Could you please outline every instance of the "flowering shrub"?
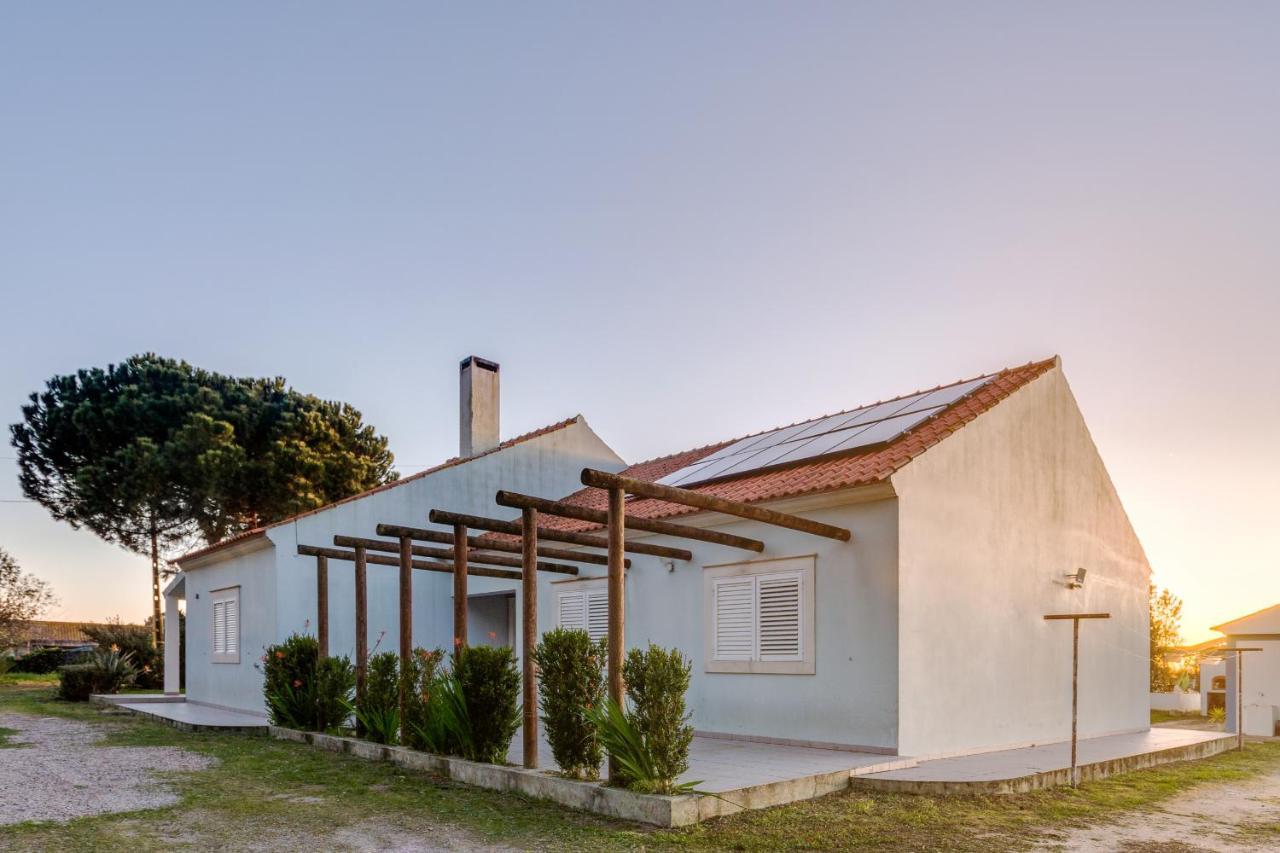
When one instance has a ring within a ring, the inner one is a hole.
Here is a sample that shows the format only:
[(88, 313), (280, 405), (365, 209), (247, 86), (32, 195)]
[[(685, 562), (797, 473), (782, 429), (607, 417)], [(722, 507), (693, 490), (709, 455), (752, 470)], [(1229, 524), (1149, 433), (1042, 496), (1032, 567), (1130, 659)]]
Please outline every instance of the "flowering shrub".
[(374, 742), (387, 744), (396, 743), (399, 737), (400, 719), (398, 696), (399, 671), (397, 654), (391, 652), (383, 652), (372, 656), (368, 659), (364, 693), (357, 698), (353, 711), (359, 726), (359, 735)]
[(605, 677), (602, 664), (607, 656), (603, 641), (593, 643), (585, 630), (557, 628), (544, 634), (533, 655), (539, 674), (539, 702), (547, 738), (556, 762), (564, 774), (574, 778), (596, 779), (603, 755), (597, 727), (589, 712), (600, 705), (604, 696)]
[(442, 685), (448, 676), (443, 665), (447, 655), (442, 649), (430, 650), (415, 647), (408, 670), (401, 675), (405, 682), (406, 700), (406, 718), (401, 742), (415, 749), (439, 753), (448, 753), (456, 751), (450, 741), (441, 710)]
[(354, 670), (346, 657), (321, 657), (317, 639), (294, 633), (282, 643), (267, 648), (261, 660), (261, 668), (264, 674), (264, 692), (272, 724), (310, 731), (331, 731), (344, 725), (350, 713), (350, 698), (354, 685)]

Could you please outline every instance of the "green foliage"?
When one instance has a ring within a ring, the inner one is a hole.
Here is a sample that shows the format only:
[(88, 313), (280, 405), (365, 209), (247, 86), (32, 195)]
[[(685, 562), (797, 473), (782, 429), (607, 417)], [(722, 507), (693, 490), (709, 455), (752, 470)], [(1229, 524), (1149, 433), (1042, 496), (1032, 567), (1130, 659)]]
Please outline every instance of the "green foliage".
[(29, 622), (38, 617), (56, 601), (47, 583), (22, 570), (16, 560), (0, 547), (0, 652), (24, 640), (22, 635)]
[(268, 647), (263, 658), (264, 692), (272, 724), (303, 730), (317, 730), (316, 669), (320, 658), (318, 641), (313, 637), (294, 634), (278, 645)]
[(646, 650), (631, 649), (622, 667), (631, 706), (630, 714), (623, 714), (623, 709), (616, 709), (635, 734), (634, 738), (619, 730), (615, 714), (595, 715), (596, 722), (612, 726), (609, 734), (602, 730), (601, 737), (616, 762), (622, 758), (611, 749), (642, 750), (643, 756), (632, 755), (630, 760), (645, 776), (633, 776), (625, 766), (615, 782), (634, 788), (667, 793), (677, 790), (676, 779), (688, 769), (688, 755), (693, 736), (685, 703), (685, 697), (691, 678), (691, 663), (676, 649), (666, 649), (650, 644)]
[(1209, 709), (1208, 716), (1211, 722), (1215, 724), (1221, 725), (1225, 724), (1226, 718), (1226, 712), (1225, 707), (1220, 706)]
[(15, 663), (15, 658), (10, 652), (0, 651), (0, 677), (11, 671)]
[(558, 628), (544, 634), (534, 653), (539, 675), (539, 701), (546, 735), (556, 762), (565, 775), (575, 778), (596, 779), (603, 757), (599, 734), (591, 710), (599, 707), (604, 697), (605, 679), (603, 665), (607, 655), (604, 641), (593, 642), (584, 630)]
[(87, 625), (82, 629), (84, 634), (102, 649), (111, 649), (130, 654), (138, 671), (137, 686), (147, 689), (158, 689), (163, 687), (163, 658), (153, 643), (152, 631), (145, 626), (120, 624), (118, 620), (100, 625)]
[(1158, 591), (1154, 584), (1149, 584), (1150, 692), (1171, 692), (1182, 674), (1182, 669), (1172, 664), (1167, 658), (1167, 654), (1176, 650), (1181, 642), (1180, 625), (1182, 601), (1166, 589)]
[(38, 674), (47, 674), (55, 672), (62, 666), (71, 662), (67, 653), (59, 648), (49, 647), (32, 651), (15, 660), (12, 671), (19, 673)]
[(351, 701), (355, 685), (355, 675), (353, 666), (347, 657), (328, 656), (318, 659), (315, 674), (316, 729), (325, 732), (333, 732), (345, 726), (351, 712)]
[(441, 691), (447, 678), (442, 666), (446, 657), (443, 650), (427, 650), (417, 647), (413, 652), (410, 667), (404, 675), (405, 679), (407, 720), (402, 737), (405, 744), (415, 749), (444, 754), (456, 751), (452, 748), (442, 709), (443, 695)]
[(66, 665), (59, 668), (59, 697), (67, 701), (80, 702), (87, 701), (92, 694), (111, 694), (133, 684), (138, 674), (131, 652), (121, 652), (109, 649), (99, 649), (92, 652), (86, 662)]
[(159, 553), (181, 547), (195, 534), (211, 543), (251, 526), (272, 521), (346, 497), (395, 478), (386, 439), (362, 422), (360, 413), (344, 403), (325, 401), (289, 388), (284, 379), (235, 378), (195, 368), (186, 363), (146, 353), (117, 364), (54, 377), (23, 408), (23, 421), (10, 427), (23, 495), (44, 505), (55, 518), (91, 530), (106, 540), (151, 556), (158, 569)]
[(460, 741), (460, 752), (464, 758), (491, 763), (505, 763), (511, 739), (519, 727), (521, 713), (519, 704), (520, 678), (512, 648), (507, 647), (465, 646), (455, 654), (452, 683), (446, 686), (446, 706), (451, 712), (449, 718)]
[(615, 764), (615, 773), (609, 782), (643, 793), (677, 795), (693, 792), (700, 783), (696, 781), (678, 783), (661, 769), (659, 757), (637, 727), (633, 716), (628, 714), (611, 698), (606, 698), (587, 712), (592, 721), (600, 739)]
[(397, 654), (390, 652), (383, 652), (369, 657), (367, 665), (364, 695), (357, 698), (352, 710), (358, 724), (358, 731), (361, 736), (376, 743), (393, 744), (399, 742), (400, 718), (398, 695), (399, 671)]

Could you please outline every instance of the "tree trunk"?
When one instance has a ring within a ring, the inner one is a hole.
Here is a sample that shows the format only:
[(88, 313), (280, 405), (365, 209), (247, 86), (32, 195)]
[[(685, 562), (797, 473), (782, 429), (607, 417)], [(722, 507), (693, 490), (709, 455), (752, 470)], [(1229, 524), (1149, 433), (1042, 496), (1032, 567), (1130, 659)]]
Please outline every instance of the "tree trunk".
[(153, 642), (158, 652), (163, 652), (163, 634), (160, 577), (160, 560), (158, 546), (158, 536), (157, 523), (153, 513), (150, 519), (150, 544), (152, 573), (153, 633)]

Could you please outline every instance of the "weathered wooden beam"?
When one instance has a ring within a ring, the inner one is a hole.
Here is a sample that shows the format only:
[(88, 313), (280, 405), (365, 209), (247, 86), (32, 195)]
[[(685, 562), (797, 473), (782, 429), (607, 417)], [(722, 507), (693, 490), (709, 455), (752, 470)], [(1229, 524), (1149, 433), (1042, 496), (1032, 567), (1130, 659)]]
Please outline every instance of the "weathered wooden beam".
[(531, 509), (523, 509), (522, 514), (522, 527), (526, 532), (521, 541), (525, 566), (523, 573), (522, 594), (522, 618), (523, 763), (526, 768), (536, 769), (538, 765), (538, 719), (536, 670), (533, 653), (537, 643), (537, 576), (533, 568), (536, 564), (537, 548), (537, 512)]
[(356, 663), (355, 667), (356, 679), (356, 693), (358, 701), (364, 698), (367, 677), (368, 655), (368, 625), (366, 548), (358, 546), (354, 549), (355, 583), (355, 623), (356, 639), (355, 643)]
[(467, 527), (455, 524), (453, 533), (454, 537), (453, 607), (454, 615), (454, 626), (453, 645), (455, 650), (461, 650), (467, 643), (468, 594), (467, 573), (467, 558), (468, 552)]
[[(445, 524), (463, 523), (470, 527), (514, 535), (522, 535), (521, 523), (432, 509), (428, 517), (432, 523)], [(591, 547), (609, 549), (608, 539), (588, 534), (556, 530), (540, 527), (536, 531), (539, 538)], [(635, 553), (688, 561), (692, 559), (692, 554), (689, 550), (643, 543), (626, 544), (624, 549)]]
[[(306, 545), (298, 545), (297, 552), (301, 555), (315, 556), (317, 551), (322, 553), (331, 560), (355, 561), (354, 551)], [(523, 574), (517, 571), (471, 567), (468, 573), (473, 576), (493, 577), (508, 580), (520, 580)], [(453, 573), (453, 565), (449, 563), (421, 560), (412, 560), (412, 569), (448, 573)], [(367, 564), (400, 566), (400, 559), (369, 553), (366, 557)]]
[[(607, 670), (608, 694), (620, 709), (624, 707), (623, 657), (625, 653), (625, 573), (621, 560), (625, 545), (625, 495), (621, 488), (609, 489), (608, 516), (608, 529), (609, 561), (607, 586), (608, 628), (607, 642), (608, 650)], [(617, 769), (615, 760), (611, 754), (609, 764), (610, 778), (615, 778)]]
[[(476, 573), (477, 564), (504, 566), (515, 568), (523, 568), (523, 562), (521, 558), (482, 551), (474, 551), (469, 549), (467, 559), (472, 574)], [(334, 546), (353, 548), (359, 546), (371, 551), (398, 552), (398, 542), (340, 535), (334, 535)], [(451, 562), (455, 559), (454, 549), (419, 545), (413, 545), (412, 549), (415, 556), (429, 557)], [(537, 568), (541, 571), (573, 575), (579, 574), (579, 568), (567, 564), (538, 561)], [(469, 542), (477, 537), (468, 537)]]
[[(428, 529), (391, 524), (377, 524), (376, 531), (377, 535), (397, 537), (407, 535), (416, 541), (421, 541), (452, 545), (453, 541), (452, 533)], [(553, 559), (600, 565), (607, 565), (607, 556), (602, 553), (576, 551), (539, 545), (537, 555)], [(485, 539), (475, 536), (468, 536), (468, 547), (483, 550), (521, 554), (523, 549), (521, 543)]]
[[(625, 526), (630, 529), (695, 540), (758, 552), (765, 550), (762, 541), (723, 532), (663, 521), (637, 518), (628, 516), (625, 520)], [(495, 500), (498, 505), (519, 509), (532, 508), (544, 514), (576, 519), (608, 526), (608, 512), (503, 490), (497, 492)]]
[(584, 485), (605, 489), (620, 488), (633, 495), (731, 515), (841, 541), (849, 541), (851, 537), (849, 530), (798, 516), (779, 512), (754, 505), (726, 499), (696, 491), (668, 486), (592, 469), (586, 467), (581, 474), (581, 481)]
[[(412, 654), (412, 540), (406, 537), (400, 537), (399, 544), (399, 665), (401, 674), (411, 672)], [(398, 686), (398, 702), (401, 722), (406, 724), (409, 719), (408, 688), (408, 678), (400, 678)]]
[(327, 657), (329, 653), (329, 638), (328, 567), (327, 558), (323, 556), (316, 556), (317, 612), (317, 639), (319, 647), (319, 652), (322, 657)]

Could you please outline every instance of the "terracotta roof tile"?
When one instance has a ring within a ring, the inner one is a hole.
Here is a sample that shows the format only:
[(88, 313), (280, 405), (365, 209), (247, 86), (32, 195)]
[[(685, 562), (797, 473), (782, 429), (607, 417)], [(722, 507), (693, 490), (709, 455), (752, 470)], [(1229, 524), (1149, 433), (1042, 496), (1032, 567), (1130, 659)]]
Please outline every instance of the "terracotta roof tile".
[[(851, 455), (831, 456), (800, 463), (791, 467), (741, 476), (693, 487), (695, 491), (748, 503), (792, 497), (860, 486), (883, 481), (918, 455), (985, 412), (1019, 388), (1046, 372), (1057, 363), (1056, 357), (991, 374), (993, 380), (892, 441)], [(655, 481), (741, 438), (633, 465), (619, 473), (637, 479)], [(630, 516), (659, 519), (699, 512), (696, 508), (649, 499), (628, 499), (626, 513)], [(568, 503), (600, 510), (607, 509), (607, 493), (602, 489), (585, 488), (564, 499)], [(600, 529), (599, 524), (545, 515), (538, 523), (547, 528), (578, 531)]]

